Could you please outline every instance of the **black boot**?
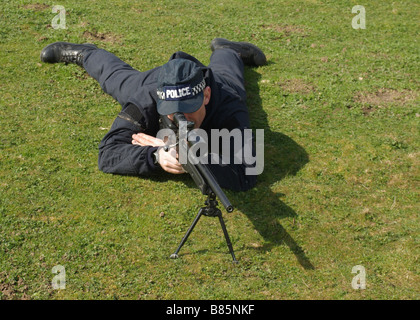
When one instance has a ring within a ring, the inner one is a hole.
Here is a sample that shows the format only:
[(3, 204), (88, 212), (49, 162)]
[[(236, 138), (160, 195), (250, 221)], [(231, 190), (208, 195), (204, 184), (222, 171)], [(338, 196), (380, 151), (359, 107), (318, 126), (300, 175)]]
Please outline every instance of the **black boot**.
[(230, 41), (226, 39), (220, 38), (215, 38), (211, 43), (211, 49), (212, 51), (223, 48), (228, 48), (232, 49), (238, 53), (243, 60), (244, 64), (254, 66), (261, 66), (266, 64), (267, 60), (265, 54), (256, 46), (250, 43), (244, 42), (236, 42)]
[(49, 63), (56, 63), (60, 62), (69, 63), (74, 63), (78, 65), (83, 67), (83, 62), (84, 54), (88, 51), (93, 50), (98, 48), (92, 44), (77, 44), (65, 42), (55, 42), (47, 46), (42, 50), (40, 55), (41, 61)]

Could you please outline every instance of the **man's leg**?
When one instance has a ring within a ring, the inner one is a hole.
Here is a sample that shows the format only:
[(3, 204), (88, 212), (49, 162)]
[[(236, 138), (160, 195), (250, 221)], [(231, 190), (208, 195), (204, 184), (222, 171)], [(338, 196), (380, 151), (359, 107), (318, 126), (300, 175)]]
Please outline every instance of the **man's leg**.
[(221, 75), (221, 80), (223, 81), (235, 89), (241, 97), (245, 97), (244, 78), (244, 64), (252, 66), (264, 66), (267, 62), (266, 57), (262, 50), (253, 44), (246, 42), (235, 42), (220, 38), (214, 38), (210, 46), (213, 52), (209, 66), (214, 73)]
[(244, 97), (246, 96), (244, 82), (244, 64), (242, 60), (237, 52), (231, 49), (227, 48), (223, 48), (214, 50), (210, 58), (210, 63), (208, 66), (214, 74), (219, 76), (220, 80), (225, 82), (228, 85), (237, 91), (240, 96)]
[[(134, 69), (111, 53), (99, 48), (92, 44), (79, 44), (64, 42), (54, 42), (42, 49), (40, 57), (41, 61), (49, 63), (74, 63), (82, 67), (95, 79), (99, 82), (104, 91), (112, 96), (123, 106), (135, 95), (140, 96), (147, 96), (148, 91), (147, 86), (153, 84), (156, 80), (157, 72), (155, 72), (158, 68), (153, 69), (145, 72), (140, 72)], [(137, 99), (144, 102), (149, 105), (153, 102), (141, 100)]]
[(140, 91), (140, 88), (145, 87), (155, 82), (156, 83), (157, 71), (159, 67), (145, 72), (141, 72), (132, 68), (131, 66), (121, 60), (113, 54), (103, 49), (91, 50), (84, 56), (83, 65), (88, 74), (98, 81), (104, 91), (109, 94), (123, 106), (127, 103), (130, 98), (136, 95), (136, 92)]

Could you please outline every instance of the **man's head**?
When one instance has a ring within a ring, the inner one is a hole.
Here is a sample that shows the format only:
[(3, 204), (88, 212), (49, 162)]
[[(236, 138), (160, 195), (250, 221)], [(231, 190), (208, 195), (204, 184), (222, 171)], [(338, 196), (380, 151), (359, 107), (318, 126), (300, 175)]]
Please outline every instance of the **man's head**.
[(211, 95), (211, 89), (206, 84), (203, 74), (202, 68), (192, 61), (185, 59), (174, 59), (162, 66), (158, 77), (158, 81), (157, 96), (158, 94), (157, 110), (160, 115), (171, 117), (175, 112), (182, 112), (186, 116), (187, 120), (194, 121), (196, 129), (200, 126), (204, 119), (206, 113), (205, 106), (209, 103)]

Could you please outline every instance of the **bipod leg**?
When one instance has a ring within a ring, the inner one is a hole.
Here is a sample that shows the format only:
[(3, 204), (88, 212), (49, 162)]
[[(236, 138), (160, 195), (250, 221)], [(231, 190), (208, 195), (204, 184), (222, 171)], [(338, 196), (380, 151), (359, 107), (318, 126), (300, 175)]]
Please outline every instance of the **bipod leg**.
[(238, 263), (234, 253), (233, 247), (229, 236), (223, 219), (221, 210), (217, 208), (217, 202), (213, 196), (209, 196), (209, 199), (205, 203), (207, 207), (202, 207), (199, 211), (193, 222), (187, 231), (180, 243), (176, 251), (169, 257), (173, 259), (178, 258), (178, 254), (180, 250), (187, 240), (189, 236), (203, 214), (204, 215), (210, 217), (218, 217), (225, 237), (226, 241), (228, 247), (234, 263)]
[(184, 244), (187, 240), (192, 231), (198, 222), (203, 213), (204, 208), (201, 208), (198, 213), (193, 222), (182, 239), (176, 251), (169, 257), (173, 259), (174, 259), (178, 258), (178, 254), (180, 250)]
[(222, 215), (221, 211), (219, 210), (217, 214), (218, 217), (224, 234), (226, 241), (228, 247), (234, 263), (238, 263), (238, 262), (235, 256), (232, 244), (229, 237), (224, 221)]

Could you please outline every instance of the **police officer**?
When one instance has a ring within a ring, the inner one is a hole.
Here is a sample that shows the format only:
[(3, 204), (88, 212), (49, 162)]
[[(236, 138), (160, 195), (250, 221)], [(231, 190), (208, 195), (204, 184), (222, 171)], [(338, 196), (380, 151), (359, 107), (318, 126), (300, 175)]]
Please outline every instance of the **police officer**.
[[(201, 128), (210, 133), (211, 129), (238, 129), (242, 132), (249, 127), (249, 118), (246, 102), (246, 94), (244, 84), (244, 65), (259, 66), (266, 64), (266, 58), (263, 52), (253, 44), (242, 42), (233, 42), (217, 37), (211, 43), (212, 53), (209, 66), (205, 66), (195, 58), (188, 54), (180, 51), (173, 54), (167, 63), (154, 69), (142, 72), (136, 70), (111, 53), (92, 44), (76, 44), (64, 42), (56, 42), (45, 47), (41, 53), (41, 61), (51, 63), (75, 63), (83, 68), (100, 83), (102, 89), (122, 105), (122, 110), (114, 121), (110, 130), (100, 143), (98, 165), (102, 172), (127, 175), (146, 175), (160, 168), (172, 174), (185, 173), (178, 160), (176, 153), (168, 152), (161, 148), (165, 143), (156, 136), (159, 129), (159, 116), (168, 116), (170, 119), (175, 112), (182, 112), (188, 120), (194, 121), (196, 128)], [(252, 188), (256, 182), (256, 175), (245, 175), (245, 169), (250, 166), (244, 161), (237, 163), (231, 162), (208, 165), (221, 187), (237, 191), (243, 191)]]

